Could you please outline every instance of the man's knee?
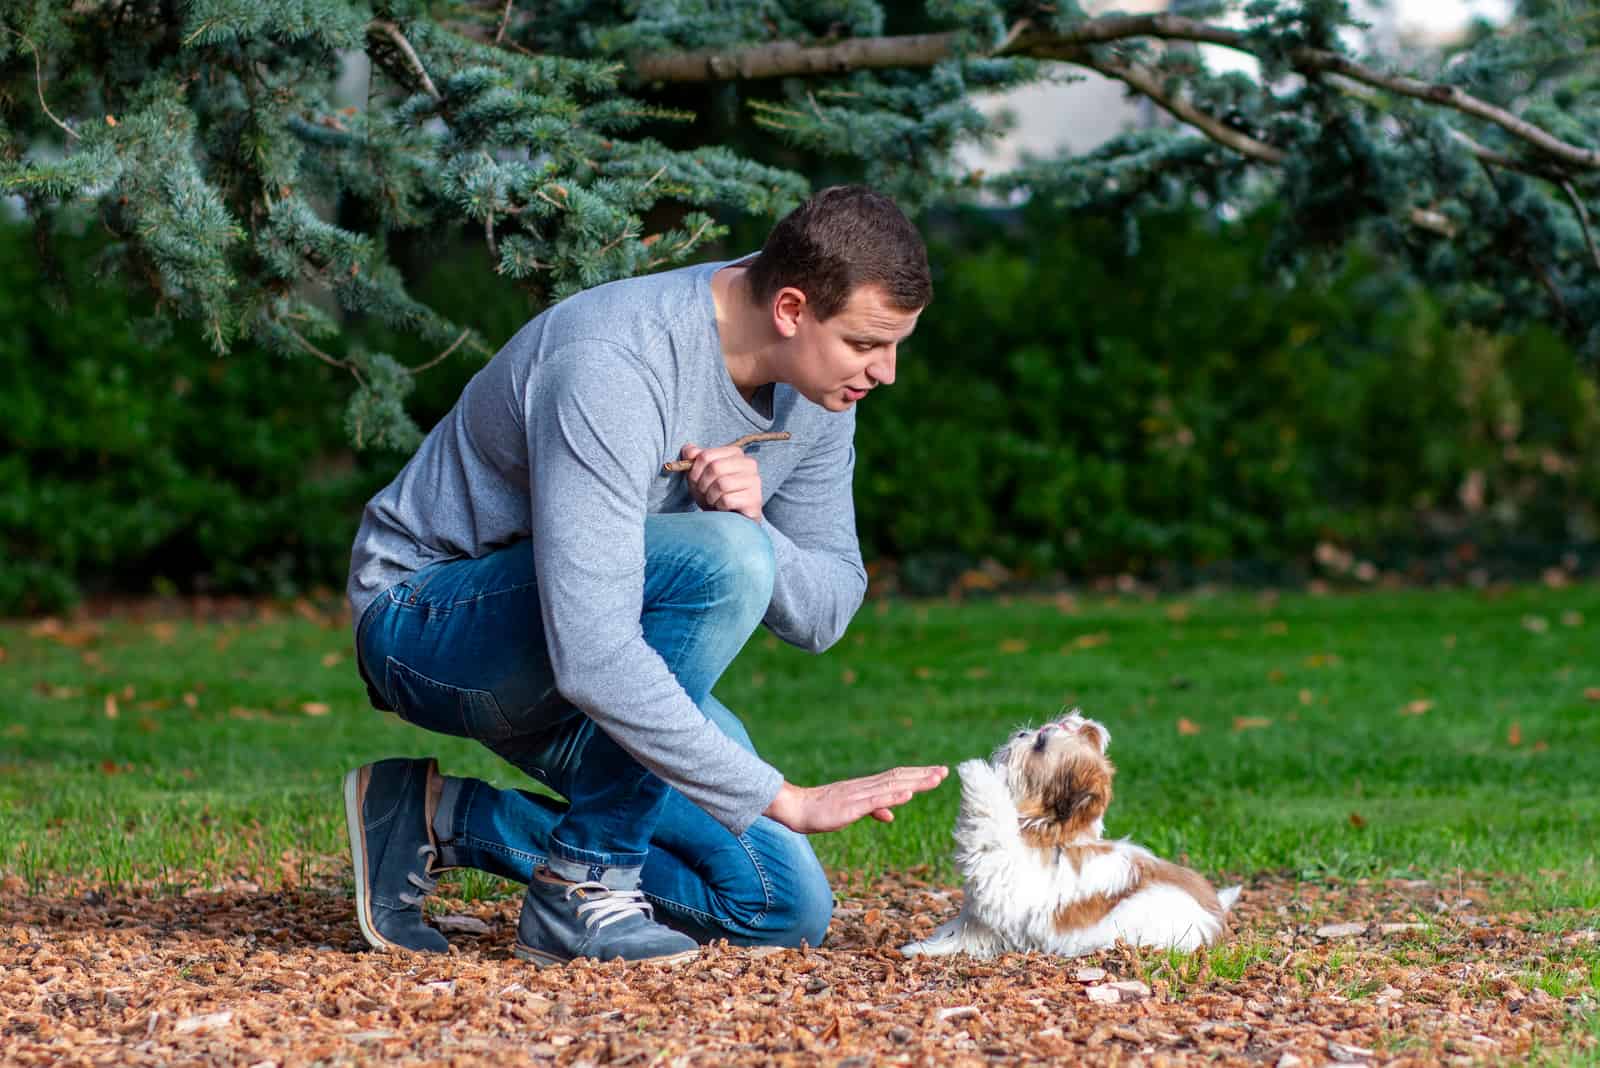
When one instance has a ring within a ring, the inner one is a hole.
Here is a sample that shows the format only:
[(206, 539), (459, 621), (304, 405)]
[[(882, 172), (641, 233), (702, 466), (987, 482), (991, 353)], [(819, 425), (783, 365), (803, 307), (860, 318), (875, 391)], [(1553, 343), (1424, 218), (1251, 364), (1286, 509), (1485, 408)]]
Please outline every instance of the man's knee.
[(768, 913), (760, 925), (764, 942), (798, 948), (802, 943), (812, 947), (821, 946), (826, 936), (834, 909), (833, 891), (821, 869), (818, 865), (814, 872), (790, 879), (786, 885), (774, 888)]
[(717, 580), (730, 607), (755, 613), (757, 619), (764, 615), (771, 601), (776, 571), (776, 565), (770, 537), (759, 524), (740, 514), (728, 512), (702, 512), (699, 541), (706, 558), (708, 577)]

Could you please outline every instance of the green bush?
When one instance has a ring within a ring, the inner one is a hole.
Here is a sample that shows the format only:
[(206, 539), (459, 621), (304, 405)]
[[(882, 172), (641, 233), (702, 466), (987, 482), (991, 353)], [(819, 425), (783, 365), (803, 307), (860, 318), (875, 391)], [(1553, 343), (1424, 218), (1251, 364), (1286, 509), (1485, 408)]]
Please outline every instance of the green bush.
[(95, 241), (76, 242), (63, 261), (64, 279), (48, 283), (25, 232), (0, 231), (0, 392), (6, 414), (0, 428), (0, 615), (58, 609), (86, 593), (171, 591), (290, 592), (316, 583), (341, 588), (351, 532), (362, 501), (388, 477), (383, 462), (352, 456), (342, 438), (340, 414), (349, 387), (337, 371), (306, 358), (292, 361), (245, 349), (219, 359), (191, 331), (181, 329), (166, 338), (118, 289), (97, 287), (88, 272)]
[(859, 414), (858, 509), (868, 553), (901, 560), (911, 585), (938, 588), (956, 570), (986, 556), (1033, 575), (1061, 571), (1075, 576), (1204, 567), (1223, 561), (1304, 562), (1321, 545), (1362, 550), (1456, 538), (1487, 545), (1513, 536), (1557, 543), (1594, 540), (1600, 422), (1595, 387), (1563, 344), (1547, 331), (1495, 338), (1448, 326), (1436, 302), (1356, 255), (1333, 274), (1284, 287), (1263, 278), (1265, 219), (1214, 230), (1192, 215), (1149, 220), (1139, 250), (1129, 252), (1121, 224), (1032, 209), (997, 227), (994, 215), (956, 217), (931, 241), (936, 296), (900, 359), (896, 387), (873, 395)]
[[(1490, 336), (1450, 326), (1436, 302), (1357, 257), (1329, 276), (1283, 287), (1262, 279), (1266, 227), (1258, 220), (1213, 231), (1191, 216), (1147, 220), (1141, 250), (1128, 253), (1120, 224), (1033, 211), (1015, 217), (959, 216), (931, 226), (937, 297), (902, 354), (897, 386), (874, 394), (861, 408), (856, 507), (867, 557), (898, 562), (904, 587), (932, 591), (986, 557), (1029, 576), (1188, 572), (1225, 562), (1254, 561), (1285, 567), (1408, 546), (1594, 543), (1600, 494), (1600, 410), (1594, 382), (1550, 333)], [(359, 510), (405, 458), (391, 453), (352, 453), (341, 427), (350, 378), (308, 357), (285, 358), (246, 349), (220, 359), (184, 327), (153, 343), (148, 311), (92, 280), (93, 236), (67, 246), (59, 282), (47, 282), (27, 231), (0, 229), (0, 595), (0, 614), (54, 610), (86, 594), (173, 591), (289, 594), (319, 585), (341, 589)], [(534, 310), (510, 286), (486, 294), (482, 276), (444, 247), (410, 249), (426, 298), (500, 345)], [(411, 408), (424, 429), (447, 409), (480, 360), (461, 354), (420, 377)], [(432, 357), (414, 342), (355, 326), (358, 339), (412, 366)]]

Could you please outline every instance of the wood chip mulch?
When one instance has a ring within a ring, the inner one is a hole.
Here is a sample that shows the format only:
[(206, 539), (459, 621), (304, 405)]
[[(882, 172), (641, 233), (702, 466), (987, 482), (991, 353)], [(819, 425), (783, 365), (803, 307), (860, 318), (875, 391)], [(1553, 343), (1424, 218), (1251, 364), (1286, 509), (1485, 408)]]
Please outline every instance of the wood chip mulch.
[(1235, 914), (1233, 943), (1209, 958), (1123, 950), (1073, 961), (1027, 953), (994, 960), (906, 960), (894, 948), (953, 914), (961, 894), (907, 873), (870, 881), (842, 876), (836, 882), (839, 905), (826, 948), (810, 951), (705, 947), (697, 959), (675, 966), (582, 963), (541, 971), (511, 956), (518, 900), (429, 902), (454, 945), (447, 957), (368, 952), (355, 926), (347, 883), (332, 875), (266, 889), (242, 879), (174, 895), (59, 887), (31, 895), (15, 876), (0, 883), (0, 1064), (174, 1065), (225, 1063), (261, 1067), (351, 1063), (698, 1065), (1228, 1064), (1249, 1065), (1520, 1063), (1531, 1055), (1593, 1045), (1593, 1030), (1574, 1022), (1594, 1009), (1592, 988), (1562, 998), (1519, 984), (1553, 950), (1596, 938), (1593, 918), (1552, 925), (1548, 916), (1493, 912), (1471, 884), (1378, 881), (1333, 886), (1262, 877), (1248, 884)]

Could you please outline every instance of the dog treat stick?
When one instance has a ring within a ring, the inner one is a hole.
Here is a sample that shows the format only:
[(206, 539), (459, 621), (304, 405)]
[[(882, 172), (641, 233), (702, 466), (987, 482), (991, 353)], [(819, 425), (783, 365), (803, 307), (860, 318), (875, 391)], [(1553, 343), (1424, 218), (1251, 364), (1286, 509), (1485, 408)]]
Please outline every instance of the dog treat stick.
[[(738, 438), (729, 444), (733, 447), (742, 448), (754, 443), (770, 441), (785, 441), (791, 439), (791, 434), (787, 432), (766, 432), (746, 435)], [(667, 472), (681, 472), (691, 468), (693, 461), (689, 460), (678, 460), (668, 462), (663, 465), (663, 470)]]

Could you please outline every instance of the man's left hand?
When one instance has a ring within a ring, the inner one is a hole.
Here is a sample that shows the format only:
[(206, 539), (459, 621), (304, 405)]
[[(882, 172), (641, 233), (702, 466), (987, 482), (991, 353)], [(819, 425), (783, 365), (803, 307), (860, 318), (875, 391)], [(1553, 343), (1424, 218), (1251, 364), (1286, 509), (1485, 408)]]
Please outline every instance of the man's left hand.
[(704, 449), (686, 443), (679, 452), (682, 459), (694, 462), (686, 474), (694, 499), (703, 509), (738, 512), (758, 522), (762, 517), (762, 494), (760, 474), (756, 458), (733, 446), (722, 446)]

